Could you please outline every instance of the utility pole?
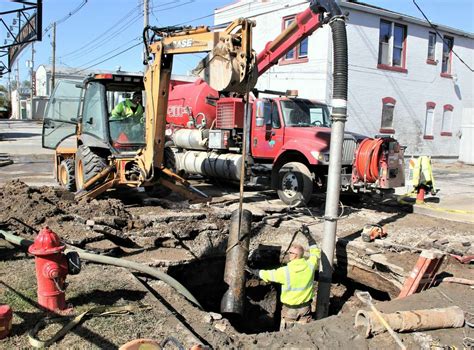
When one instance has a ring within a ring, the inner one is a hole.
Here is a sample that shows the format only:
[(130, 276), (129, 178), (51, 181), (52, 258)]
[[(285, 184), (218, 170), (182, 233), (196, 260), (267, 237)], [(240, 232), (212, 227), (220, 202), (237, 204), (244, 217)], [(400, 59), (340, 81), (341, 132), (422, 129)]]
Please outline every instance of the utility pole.
[(56, 49), (56, 22), (54, 22), (53, 25), (53, 29), (52, 48), (52, 71), (51, 84), (51, 88), (50, 95), (53, 91), (55, 86), (55, 73)]
[[(146, 28), (149, 24), (149, 0), (144, 0), (144, 28)], [(144, 63), (147, 58), (146, 55), (146, 50), (144, 47), (143, 56), (143, 61)], [(147, 65), (148, 64), (144, 64), (144, 73), (146, 73)]]
[(33, 90), (34, 84), (34, 57), (35, 51), (34, 47), (34, 43), (33, 41), (31, 48), (31, 60), (30, 75), (31, 75), (30, 79), (30, 84), (31, 94), (30, 92), (31, 104), (30, 111), (31, 115), (31, 119), (33, 119), (34, 113), (33, 107), (33, 103), (34, 89)]

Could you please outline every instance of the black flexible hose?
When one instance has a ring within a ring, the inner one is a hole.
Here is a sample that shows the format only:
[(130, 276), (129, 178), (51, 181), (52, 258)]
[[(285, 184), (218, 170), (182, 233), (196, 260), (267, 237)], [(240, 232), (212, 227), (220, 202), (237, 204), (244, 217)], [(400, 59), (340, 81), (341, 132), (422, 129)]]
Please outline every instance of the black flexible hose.
[(346, 26), (345, 21), (343, 17), (337, 17), (330, 21), (333, 38), (333, 55), (334, 59), (333, 80), (333, 98), (336, 102), (333, 107), (332, 115), (341, 118), (346, 119), (347, 111), (348, 83), (348, 52)]

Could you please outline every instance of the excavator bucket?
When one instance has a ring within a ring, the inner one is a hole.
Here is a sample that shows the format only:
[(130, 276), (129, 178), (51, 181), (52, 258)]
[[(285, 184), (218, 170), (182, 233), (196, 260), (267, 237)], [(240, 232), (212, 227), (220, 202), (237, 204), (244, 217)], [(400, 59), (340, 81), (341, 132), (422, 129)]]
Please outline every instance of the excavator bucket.
[(249, 58), (242, 50), (233, 48), (231, 42), (231, 37), (221, 39), (214, 49), (201, 61), (193, 71), (193, 74), (201, 77), (209, 86), (218, 91), (226, 91), (244, 94), (255, 86), (258, 76), (256, 65), (256, 58), (254, 53)]

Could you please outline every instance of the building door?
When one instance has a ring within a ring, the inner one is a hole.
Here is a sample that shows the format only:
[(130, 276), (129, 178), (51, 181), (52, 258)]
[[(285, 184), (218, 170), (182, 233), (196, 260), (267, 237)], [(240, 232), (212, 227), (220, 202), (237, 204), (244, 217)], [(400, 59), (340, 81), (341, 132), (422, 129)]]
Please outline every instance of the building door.
[(463, 111), (461, 127), (460, 150), (459, 151), (459, 160), (465, 163), (470, 164), (474, 164), (474, 151), (473, 153), (474, 145), (474, 107), (469, 108), (463, 108)]

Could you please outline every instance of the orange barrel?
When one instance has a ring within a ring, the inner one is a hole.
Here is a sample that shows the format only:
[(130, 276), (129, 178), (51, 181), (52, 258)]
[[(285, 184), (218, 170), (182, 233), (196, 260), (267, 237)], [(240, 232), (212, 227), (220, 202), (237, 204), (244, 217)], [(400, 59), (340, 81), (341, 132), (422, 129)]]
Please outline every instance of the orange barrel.
[(7, 305), (0, 305), (0, 339), (6, 338), (10, 332), (12, 325), (12, 312), (11, 308)]

